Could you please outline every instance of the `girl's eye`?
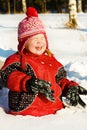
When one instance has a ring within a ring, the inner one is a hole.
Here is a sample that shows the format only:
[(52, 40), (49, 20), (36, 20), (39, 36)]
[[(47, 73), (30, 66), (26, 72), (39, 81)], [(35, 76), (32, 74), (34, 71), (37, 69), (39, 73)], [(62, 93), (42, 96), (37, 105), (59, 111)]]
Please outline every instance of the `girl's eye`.
[(33, 39), (34, 42), (37, 42), (37, 39)]
[(43, 36), (41, 39), (42, 40), (44, 40)]
[(37, 42), (37, 39), (34, 39), (34, 42)]

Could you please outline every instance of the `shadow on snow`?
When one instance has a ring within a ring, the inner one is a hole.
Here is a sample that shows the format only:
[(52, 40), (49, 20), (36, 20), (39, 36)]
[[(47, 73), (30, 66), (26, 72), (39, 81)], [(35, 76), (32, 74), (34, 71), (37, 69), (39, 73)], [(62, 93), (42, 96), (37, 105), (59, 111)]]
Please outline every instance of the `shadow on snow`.
[(6, 58), (10, 55), (14, 53), (15, 53), (15, 51), (10, 49), (9, 50), (5, 50), (0, 48), (0, 56)]

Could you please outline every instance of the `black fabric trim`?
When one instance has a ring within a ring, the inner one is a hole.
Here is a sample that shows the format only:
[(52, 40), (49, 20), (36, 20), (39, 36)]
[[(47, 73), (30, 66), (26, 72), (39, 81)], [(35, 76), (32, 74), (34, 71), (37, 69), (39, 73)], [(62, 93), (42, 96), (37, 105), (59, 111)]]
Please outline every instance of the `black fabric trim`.
[(65, 67), (62, 67), (58, 69), (58, 72), (56, 76), (55, 75), (56, 83), (58, 83), (61, 79), (66, 78), (66, 72), (64, 68)]
[(30, 65), (28, 64), (26, 64), (26, 69), (24, 69), (18, 66), (19, 67), (16, 67), (17, 70), (31, 76), (35, 77), (35, 75), (34, 71)]
[[(27, 108), (29, 105), (30, 107), (30, 105), (33, 101), (35, 97), (35, 94), (30, 94), (27, 92), (22, 91), (24, 92), (20, 92), (10, 91), (10, 89), (8, 94), (9, 100), (9, 106), (10, 110), (15, 112), (22, 111), (22, 110)], [(26, 74), (27, 75), (29, 75), (35, 77), (34, 71), (33, 70), (29, 64), (26, 64), (26, 69), (25, 70), (21, 68), (21, 66), (20, 62), (16, 62), (16, 63), (11, 64), (6, 67), (5, 69), (1, 70), (0, 75), (1, 73), (1, 77), (3, 81), (3, 84), (4, 82), (6, 87), (8, 77), (13, 71), (17, 70)]]
[(5, 84), (6, 84), (8, 76), (14, 71), (15, 71), (18, 66), (20, 66), (20, 62), (16, 62), (14, 63), (9, 65), (4, 69), (0, 71), (1, 76), (2, 80), (4, 83)]
[(2, 80), (4, 83), (5, 84), (6, 84), (8, 76), (14, 71), (17, 70), (22, 72), (28, 75), (35, 77), (34, 71), (33, 70), (29, 64), (26, 64), (26, 70), (23, 69), (19, 66), (21, 65), (20, 62), (16, 62), (14, 63), (9, 65), (4, 69), (0, 71), (0, 73)]
[(21, 111), (27, 108), (28, 106), (29, 108), (29, 106), (33, 101), (35, 97), (35, 95), (31, 95), (27, 92), (23, 92), (19, 93), (17, 92), (9, 91), (9, 106), (10, 110), (16, 112)]

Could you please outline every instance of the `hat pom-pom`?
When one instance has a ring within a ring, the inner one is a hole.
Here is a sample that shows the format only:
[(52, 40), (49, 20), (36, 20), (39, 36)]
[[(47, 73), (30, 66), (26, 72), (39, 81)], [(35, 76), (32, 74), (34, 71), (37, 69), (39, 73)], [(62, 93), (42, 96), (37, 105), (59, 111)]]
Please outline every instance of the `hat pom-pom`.
[(27, 17), (33, 17), (31, 16), (35, 17), (38, 17), (38, 13), (36, 9), (33, 7), (28, 7), (26, 13)]

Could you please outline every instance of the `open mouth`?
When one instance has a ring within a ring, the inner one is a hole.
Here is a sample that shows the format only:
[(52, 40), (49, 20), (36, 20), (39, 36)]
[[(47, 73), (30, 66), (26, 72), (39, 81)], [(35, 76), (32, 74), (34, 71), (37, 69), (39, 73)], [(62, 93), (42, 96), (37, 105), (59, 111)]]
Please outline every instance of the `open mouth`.
[(42, 47), (35, 47), (37, 51), (38, 49), (38, 51), (42, 49)]

